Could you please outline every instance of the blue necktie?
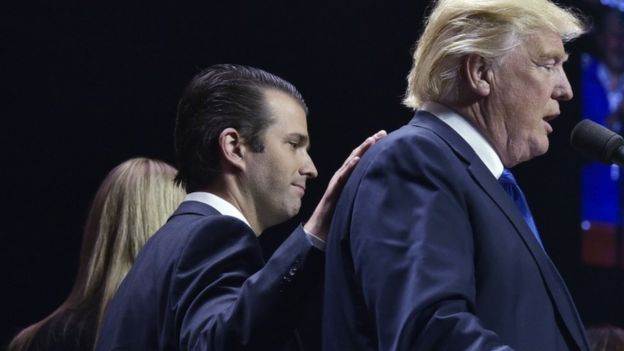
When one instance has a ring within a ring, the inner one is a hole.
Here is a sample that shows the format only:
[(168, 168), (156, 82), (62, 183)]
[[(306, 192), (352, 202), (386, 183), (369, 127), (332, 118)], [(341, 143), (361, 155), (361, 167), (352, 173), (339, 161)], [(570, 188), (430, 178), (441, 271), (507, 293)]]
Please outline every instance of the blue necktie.
[(519, 209), (537, 241), (543, 248), (543, 245), (538, 231), (535, 224), (534, 220), (527, 203), (524, 195), (518, 185), (512, 173), (508, 169), (504, 169), (502, 175), (498, 180), (501, 185), (505, 191), (510, 195), (514, 202), (517, 208)]

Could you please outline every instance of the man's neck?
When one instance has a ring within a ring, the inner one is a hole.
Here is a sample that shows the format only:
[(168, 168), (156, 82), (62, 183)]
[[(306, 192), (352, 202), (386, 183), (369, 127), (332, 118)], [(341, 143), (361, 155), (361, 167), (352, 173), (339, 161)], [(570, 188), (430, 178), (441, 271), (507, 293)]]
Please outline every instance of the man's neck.
[(207, 187), (201, 190), (215, 194), (235, 207), (239, 211), (240, 211), (247, 221), (256, 235), (259, 236), (264, 230), (259, 220), (257, 211), (255, 207), (255, 203), (251, 198), (248, 193), (244, 192), (237, 182), (230, 180), (226, 180), (222, 181), (218, 181)]

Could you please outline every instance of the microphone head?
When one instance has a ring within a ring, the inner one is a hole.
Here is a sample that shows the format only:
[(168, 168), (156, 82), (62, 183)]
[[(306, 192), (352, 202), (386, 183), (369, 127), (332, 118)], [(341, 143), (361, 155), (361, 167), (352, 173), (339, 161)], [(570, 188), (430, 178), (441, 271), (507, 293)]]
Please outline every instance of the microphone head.
[(597, 159), (604, 163), (611, 164), (615, 155), (615, 151), (624, 144), (624, 138), (607, 128), (588, 119), (584, 119), (575, 126), (571, 133), (571, 145), (576, 149), (586, 154), (592, 158)]

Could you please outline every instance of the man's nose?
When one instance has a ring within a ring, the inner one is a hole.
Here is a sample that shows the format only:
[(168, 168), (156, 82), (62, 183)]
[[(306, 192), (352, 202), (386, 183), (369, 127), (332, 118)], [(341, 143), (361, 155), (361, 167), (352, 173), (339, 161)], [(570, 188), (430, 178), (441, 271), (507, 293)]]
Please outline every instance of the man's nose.
[(557, 83), (553, 92), (553, 99), (563, 101), (567, 101), (573, 99), (573, 93), (571, 85), (568, 79), (566, 74), (563, 70), (563, 68), (561, 68), (559, 81)]
[(300, 170), (300, 173), (307, 176), (309, 178), (316, 178), (318, 174), (317, 170), (311, 158), (307, 152), (306, 153), (305, 158), (303, 162), (304, 162)]

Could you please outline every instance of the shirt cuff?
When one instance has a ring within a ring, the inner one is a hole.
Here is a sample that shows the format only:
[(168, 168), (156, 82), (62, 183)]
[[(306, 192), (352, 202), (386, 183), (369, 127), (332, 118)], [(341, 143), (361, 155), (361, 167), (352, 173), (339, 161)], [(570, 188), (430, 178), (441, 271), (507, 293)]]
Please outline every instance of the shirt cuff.
[(302, 228), (308, 240), (313, 246), (322, 251), (325, 252), (326, 242), (322, 239), (318, 237), (313, 234), (308, 232), (304, 229)]

